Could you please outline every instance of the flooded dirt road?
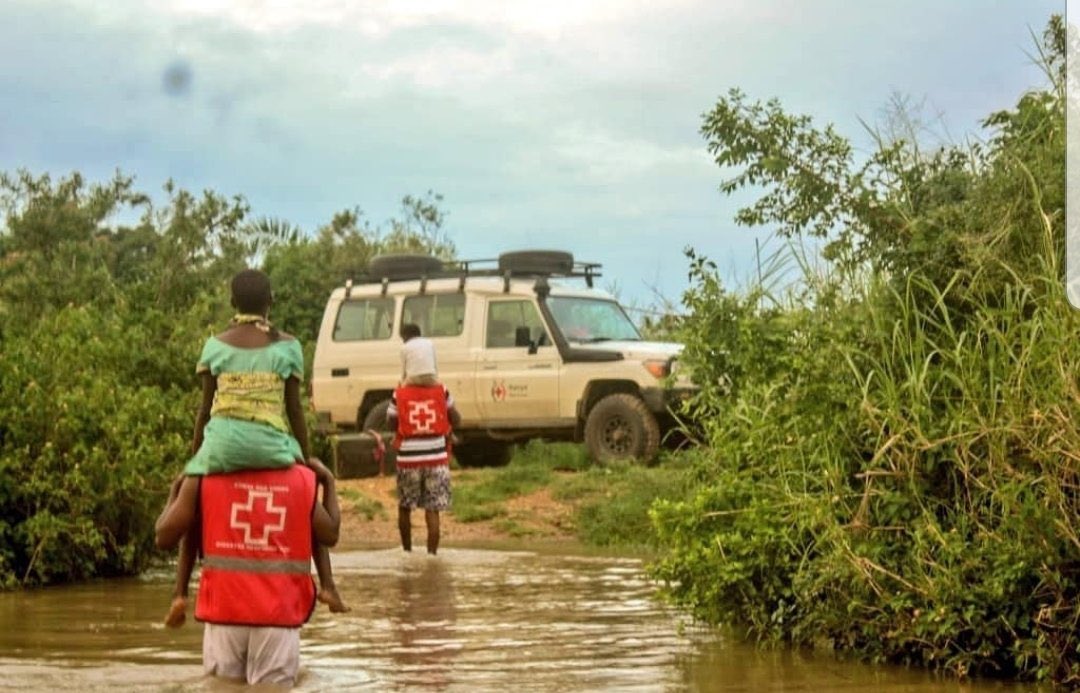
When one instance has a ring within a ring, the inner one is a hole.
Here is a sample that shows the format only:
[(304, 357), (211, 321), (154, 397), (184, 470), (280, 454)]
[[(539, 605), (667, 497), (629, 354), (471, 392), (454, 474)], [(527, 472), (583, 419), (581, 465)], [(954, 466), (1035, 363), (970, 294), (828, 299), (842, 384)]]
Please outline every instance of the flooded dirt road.
[[(841, 662), (826, 656), (786, 652), (765, 652), (728, 640), (716, 631), (694, 627), (685, 618), (656, 602), (638, 559), (448, 548), (434, 558), (393, 549), (335, 553), (334, 562), (339, 586), (353, 611), (339, 616), (320, 608), (303, 631), (299, 690), (578, 691), (915, 691), (1031, 691), (1035, 688), (988, 683), (961, 684), (918, 671)], [(171, 574), (164, 571), (141, 578), (0, 595), (0, 689), (77, 691), (134, 690), (240, 690), (240, 686), (201, 677), (201, 625), (190, 620), (182, 630), (165, 630), (159, 623), (169, 599)]]

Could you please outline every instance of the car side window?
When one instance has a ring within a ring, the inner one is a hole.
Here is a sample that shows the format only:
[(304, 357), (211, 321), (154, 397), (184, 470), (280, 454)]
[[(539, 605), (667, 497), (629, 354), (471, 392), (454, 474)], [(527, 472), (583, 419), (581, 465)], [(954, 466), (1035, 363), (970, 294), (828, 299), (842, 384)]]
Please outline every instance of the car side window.
[(523, 300), (490, 301), (488, 308), (485, 343), (488, 348), (508, 348), (528, 346), (519, 342), (519, 333), (523, 338), (527, 329), (528, 340), (538, 344), (551, 344), (538, 310), (531, 301)]
[(402, 318), (402, 323), (415, 323), (420, 327), (422, 335), (429, 337), (446, 337), (462, 335), (464, 326), (465, 294), (460, 292), (445, 294), (427, 294), (408, 297), (404, 300)]
[(349, 300), (342, 303), (339, 309), (332, 336), (334, 341), (354, 341), (388, 339), (392, 334), (391, 328), (394, 303), (393, 298), (378, 298)]

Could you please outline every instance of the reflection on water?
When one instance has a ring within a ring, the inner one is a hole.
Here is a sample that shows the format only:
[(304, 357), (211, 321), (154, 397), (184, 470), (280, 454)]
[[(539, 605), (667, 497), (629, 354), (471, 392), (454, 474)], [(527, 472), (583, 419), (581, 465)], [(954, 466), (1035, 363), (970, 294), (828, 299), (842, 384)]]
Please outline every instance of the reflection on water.
[[(320, 608), (303, 632), (300, 690), (591, 691), (601, 690), (680, 691), (942, 691), (1033, 690), (992, 684), (956, 684), (921, 672), (858, 665), (793, 652), (765, 652), (725, 640), (717, 632), (681, 626), (679, 617), (650, 599), (652, 589), (636, 560), (449, 548), (436, 557), (393, 550), (340, 553), (333, 556), (339, 585), (354, 611), (336, 616)], [(170, 591), (170, 575), (163, 573), (136, 580), (117, 580), (72, 587), (0, 595), (0, 688), (15, 690), (239, 690), (243, 687), (201, 677), (201, 626), (193, 622), (176, 632), (159, 626)]]
[(438, 559), (425, 559), (421, 570), (404, 570), (397, 578), (398, 597), (394, 603), (397, 612), (392, 619), (392, 626), (397, 642), (392, 647), (391, 653), (400, 684), (420, 684), (439, 689), (447, 688), (452, 658), (462, 650), (455, 631), (456, 611), (456, 598), (453, 592), (451, 572), (447, 570), (445, 562)]

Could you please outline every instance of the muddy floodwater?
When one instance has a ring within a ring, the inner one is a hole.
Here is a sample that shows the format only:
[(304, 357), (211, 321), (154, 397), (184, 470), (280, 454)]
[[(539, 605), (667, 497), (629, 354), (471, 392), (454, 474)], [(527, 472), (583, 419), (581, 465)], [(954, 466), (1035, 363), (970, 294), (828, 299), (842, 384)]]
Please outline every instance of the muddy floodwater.
[[(435, 558), (394, 549), (334, 553), (335, 574), (352, 613), (337, 616), (320, 607), (303, 631), (299, 691), (443, 690), (448, 691), (905, 691), (1035, 691), (1034, 687), (993, 683), (959, 683), (918, 671), (845, 662), (823, 655), (758, 650), (733, 641), (713, 630), (694, 627), (682, 616), (654, 600), (640, 560), (621, 558), (446, 548)], [(166, 630), (159, 623), (169, 599), (171, 574), (160, 572), (139, 579), (103, 581), (79, 586), (0, 594), (0, 688), (7, 690), (94, 691), (112, 690), (235, 691), (244, 687), (202, 677), (200, 662), (201, 625), (190, 620), (181, 630)]]

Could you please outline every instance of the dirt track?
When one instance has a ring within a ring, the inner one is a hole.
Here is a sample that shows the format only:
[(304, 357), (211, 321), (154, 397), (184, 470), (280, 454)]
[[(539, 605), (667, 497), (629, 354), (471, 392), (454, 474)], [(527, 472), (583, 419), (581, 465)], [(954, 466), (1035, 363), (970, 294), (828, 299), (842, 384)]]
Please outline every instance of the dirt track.
[[(441, 516), (441, 542), (443, 546), (489, 544), (517, 540), (524, 536), (547, 543), (575, 542), (572, 523), (572, 507), (554, 500), (546, 488), (531, 494), (511, 499), (504, 503), (506, 514), (491, 520), (463, 523), (456, 520), (452, 510)], [(395, 478), (390, 476), (343, 480), (337, 481), (341, 497), (342, 521), (340, 549), (393, 546), (399, 543), (397, 525), (397, 502), (394, 494)], [(351, 490), (380, 503), (384, 511), (369, 520), (356, 510), (349, 498)], [(422, 512), (413, 512), (414, 544), (422, 546), (424, 541), (423, 516)], [(458, 482), (467, 472), (455, 472), (455, 478)]]

